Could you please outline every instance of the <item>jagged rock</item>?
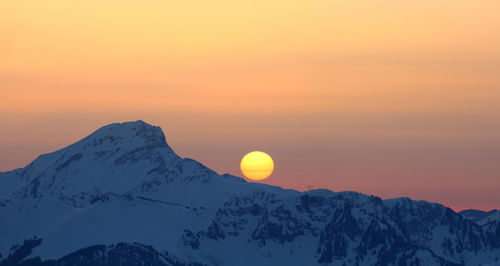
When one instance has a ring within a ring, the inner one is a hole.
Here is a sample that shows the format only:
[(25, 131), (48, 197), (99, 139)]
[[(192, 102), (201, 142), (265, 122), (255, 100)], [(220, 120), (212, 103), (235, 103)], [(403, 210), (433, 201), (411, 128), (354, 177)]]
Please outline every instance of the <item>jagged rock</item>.
[(439, 204), (402, 198), (386, 200), (354, 192), (336, 192), (321, 190), (302, 192), (249, 182), (227, 174), (220, 175), (192, 159), (180, 158), (168, 145), (161, 129), (140, 121), (105, 126), (82, 140), (55, 152), (42, 155), (24, 168), (0, 174), (0, 262), (4, 265), (299, 265), (478, 265), (498, 262), (500, 255), (500, 219), (492, 217), (475, 220), (464, 214), (458, 214)]

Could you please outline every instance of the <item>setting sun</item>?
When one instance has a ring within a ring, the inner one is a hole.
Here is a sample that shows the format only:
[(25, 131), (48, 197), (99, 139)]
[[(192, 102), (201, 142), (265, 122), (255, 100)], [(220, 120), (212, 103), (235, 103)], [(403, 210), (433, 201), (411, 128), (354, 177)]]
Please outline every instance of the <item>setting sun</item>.
[(244, 176), (252, 180), (262, 180), (268, 178), (272, 173), (274, 168), (274, 164), (272, 158), (267, 154), (263, 152), (259, 151), (254, 151), (245, 155), (242, 159), (240, 165), (241, 170)]

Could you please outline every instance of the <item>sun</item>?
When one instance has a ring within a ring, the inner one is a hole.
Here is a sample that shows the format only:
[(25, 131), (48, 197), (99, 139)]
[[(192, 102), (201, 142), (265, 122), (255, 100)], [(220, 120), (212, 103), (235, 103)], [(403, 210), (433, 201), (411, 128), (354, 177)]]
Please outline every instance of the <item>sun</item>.
[(254, 151), (245, 155), (242, 159), (240, 165), (241, 170), (244, 176), (252, 180), (262, 180), (268, 178), (272, 173), (274, 169), (274, 163), (272, 159), (268, 154), (261, 151)]

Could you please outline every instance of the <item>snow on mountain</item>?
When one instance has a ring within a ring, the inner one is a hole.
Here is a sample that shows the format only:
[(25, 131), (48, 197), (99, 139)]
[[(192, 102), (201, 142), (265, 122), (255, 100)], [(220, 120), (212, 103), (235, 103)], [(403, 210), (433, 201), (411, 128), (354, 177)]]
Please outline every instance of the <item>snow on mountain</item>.
[(500, 221), (500, 210), (496, 210), (496, 209), (488, 211), (489, 212), (478, 210), (470, 209), (468, 210), (464, 210), (460, 212), (459, 213), (465, 218), (473, 221), (480, 225), (484, 225), (489, 223), (492, 222)]
[(180, 157), (168, 146), (161, 129), (140, 121), (107, 125), (84, 139), (58, 151), (42, 155), (24, 168), (0, 174), (0, 265), (127, 265), (395, 265), (473, 265), (497, 263), (500, 259), (500, 223), (489, 223), (488, 227), (482, 226), (439, 204), (405, 198), (386, 200), (354, 192), (334, 192), (327, 190), (315, 190), (302, 193), (277, 187), (245, 181), (239, 177), (218, 174), (194, 160)]
[(478, 210), (469, 209), (459, 212), (463, 217), (474, 222), (482, 227), (483, 231), (486, 236), (486, 241), (490, 243), (493, 248), (500, 248), (500, 211), (495, 209), (487, 212)]

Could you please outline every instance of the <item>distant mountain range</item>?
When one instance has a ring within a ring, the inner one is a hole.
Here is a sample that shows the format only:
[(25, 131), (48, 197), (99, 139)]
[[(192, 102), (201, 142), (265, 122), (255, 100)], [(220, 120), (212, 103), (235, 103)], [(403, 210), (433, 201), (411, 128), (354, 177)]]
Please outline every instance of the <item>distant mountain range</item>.
[(500, 211), (485, 212), (469, 210), (458, 213), (439, 204), (402, 198), (383, 200), (378, 197), (352, 192), (334, 192), (327, 190), (316, 190), (301, 192), (263, 184), (247, 182), (240, 178), (226, 174), (220, 175), (194, 160), (180, 157), (169, 147), (161, 129), (141, 121), (109, 124), (89, 136), (61, 150), (40, 156), (25, 168), (0, 173), (0, 265), (293, 265), (500, 265)]

